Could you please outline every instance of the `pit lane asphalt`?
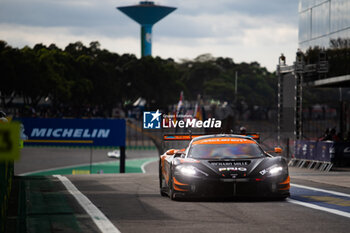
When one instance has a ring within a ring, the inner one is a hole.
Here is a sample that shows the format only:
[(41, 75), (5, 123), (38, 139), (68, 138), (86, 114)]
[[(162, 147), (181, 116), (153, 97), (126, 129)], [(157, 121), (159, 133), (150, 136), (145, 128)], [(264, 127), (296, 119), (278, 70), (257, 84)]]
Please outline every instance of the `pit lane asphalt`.
[[(21, 152), (21, 157), (19, 161), (15, 161), (15, 174), (20, 174), (33, 172), (37, 172), (41, 170), (53, 169), (62, 167), (86, 164), (90, 164), (90, 153), (92, 152), (92, 163), (110, 161), (116, 160), (107, 157), (107, 152), (113, 149), (94, 149), (90, 150), (89, 148), (68, 148), (46, 147), (24, 147)], [(158, 152), (155, 150), (126, 150), (126, 159), (145, 158), (149, 157), (149, 158), (158, 156)]]
[[(81, 175), (67, 176), (80, 191), (92, 201), (122, 233), (129, 232), (294, 232), (348, 232), (350, 225), (349, 218), (343, 217), (323, 211), (308, 208), (283, 201), (255, 200), (242, 200), (224, 201), (220, 200), (175, 202), (165, 197), (160, 196), (158, 183), (157, 162), (146, 166), (146, 174)], [(89, 151), (82, 149), (81, 153), (72, 152), (68, 149), (57, 152), (57, 148), (47, 149), (37, 151), (33, 148), (30, 158), (26, 155), (22, 156), (22, 160), (16, 165), (17, 172), (26, 172), (56, 166), (64, 166), (68, 163), (75, 163), (80, 164), (82, 160), (88, 158)], [(294, 183), (346, 193), (350, 194), (350, 173), (333, 172), (327, 173), (291, 168), (291, 181)], [(86, 222), (85, 225), (93, 225), (92, 221), (82, 210), (78, 212), (78, 220)], [(101, 151), (94, 153), (94, 162), (106, 160), (106, 151)], [(82, 209), (74, 198), (68, 198), (70, 205), (75, 209)], [(143, 153), (136, 152), (129, 157), (146, 157)], [(93, 226), (89, 232), (99, 232)], [(28, 163), (34, 159), (35, 163)], [(155, 155), (150, 152), (150, 157)]]
[[(216, 200), (186, 201), (182, 202), (172, 201), (168, 198), (160, 196), (159, 192), (157, 172), (142, 174), (124, 174), (77, 176), (67, 176), (79, 190), (91, 200), (109, 219), (121, 232), (240, 232), (318, 232), (323, 233), (348, 232), (350, 225), (349, 218), (344, 217), (318, 210), (308, 208), (290, 203), (286, 201), (256, 200), (232, 200), (228, 201)], [(317, 175), (311, 175), (305, 171), (291, 168), (292, 182), (305, 185), (350, 193), (350, 189), (344, 186), (334, 185), (312, 181), (310, 177)], [(324, 172), (317, 176), (328, 176)], [(156, 167), (155, 163), (149, 167)]]

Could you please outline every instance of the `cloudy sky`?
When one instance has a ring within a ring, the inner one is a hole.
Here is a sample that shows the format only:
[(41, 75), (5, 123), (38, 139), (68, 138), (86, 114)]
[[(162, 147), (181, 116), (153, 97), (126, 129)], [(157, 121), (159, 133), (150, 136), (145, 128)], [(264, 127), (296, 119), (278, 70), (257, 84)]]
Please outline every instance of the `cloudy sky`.
[[(230, 57), (236, 62), (249, 62), (256, 61), (271, 71), (275, 70), (279, 55), (283, 52), (287, 58), (287, 63), (292, 63), (298, 46), (298, 0), (158, 0), (156, 4), (176, 7), (178, 9), (156, 24), (153, 28), (153, 55), (165, 58), (171, 57), (177, 60), (184, 59), (192, 59), (201, 54), (210, 53), (215, 57)], [(53, 43), (62, 48), (72, 42), (81, 41), (87, 45), (92, 41), (100, 41), (101, 47), (117, 53), (132, 53), (140, 57), (140, 29), (139, 25), (117, 10), (116, 6), (124, 6), (137, 4), (138, 0), (0, 0), (0, 40), (4, 40), (11, 46), (21, 48), (26, 45), (32, 46), (38, 43), (49, 44)]]

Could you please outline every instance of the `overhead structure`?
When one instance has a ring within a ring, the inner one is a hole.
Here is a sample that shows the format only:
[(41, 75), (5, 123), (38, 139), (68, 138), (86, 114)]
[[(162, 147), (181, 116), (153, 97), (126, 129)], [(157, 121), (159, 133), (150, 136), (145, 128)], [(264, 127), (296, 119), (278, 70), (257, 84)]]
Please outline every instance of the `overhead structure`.
[(148, 56), (152, 56), (152, 29), (153, 25), (166, 16), (175, 10), (177, 8), (171, 7), (155, 5), (153, 1), (142, 1), (137, 5), (119, 7), (116, 8), (122, 12), (141, 25), (141, 57)]

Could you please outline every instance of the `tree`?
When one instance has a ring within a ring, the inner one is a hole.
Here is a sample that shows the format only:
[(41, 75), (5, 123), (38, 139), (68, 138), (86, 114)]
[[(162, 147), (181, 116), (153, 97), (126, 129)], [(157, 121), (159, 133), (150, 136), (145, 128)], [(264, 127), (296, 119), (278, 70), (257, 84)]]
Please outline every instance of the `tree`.
[(6, 41), (0, 41), (0, 65), (1, 83), (0, 88), (1, 100), (1, 104), (4, 108), (11, 104), (13, 100), (18, 93), (18, 77), (16, 72), (18, 67), (18, 62), (20, 58), (20, 54), (18, 50), (14, 49), (7, 45)]

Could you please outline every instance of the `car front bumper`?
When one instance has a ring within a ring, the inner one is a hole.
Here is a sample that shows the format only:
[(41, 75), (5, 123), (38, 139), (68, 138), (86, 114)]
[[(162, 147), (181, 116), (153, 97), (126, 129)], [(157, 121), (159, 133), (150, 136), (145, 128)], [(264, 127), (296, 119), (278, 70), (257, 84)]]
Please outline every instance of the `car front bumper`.
[(269, 177), (265, 179), (253, 178), (239, 178), (235, 179), (231, 178), (212, 178), (177, 176), (175, 174), (173, 183), (174, 187), (174, 192), (179, 196), (187, 196), (210, 197), (284, 197), (289, 197), (289, 176), (287, 175), (275, 177)]

